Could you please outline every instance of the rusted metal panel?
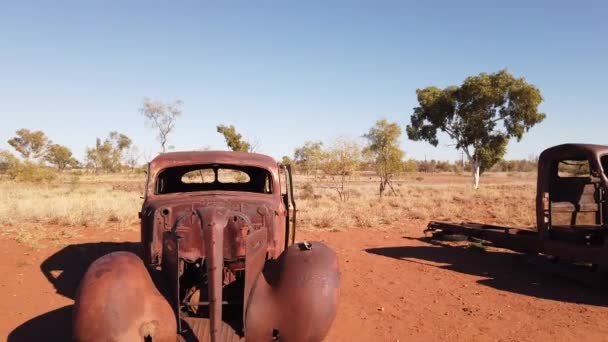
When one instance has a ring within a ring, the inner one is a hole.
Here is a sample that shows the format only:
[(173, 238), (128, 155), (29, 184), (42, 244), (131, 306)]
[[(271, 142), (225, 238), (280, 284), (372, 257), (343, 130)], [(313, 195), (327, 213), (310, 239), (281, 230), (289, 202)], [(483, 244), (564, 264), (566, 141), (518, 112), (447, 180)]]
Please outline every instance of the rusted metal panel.
[(169, 304), (158, 291), (143, 263), (137, 255), (127, 252), (114, 252), (102, 257), (91, 264), (81, 282), (75, 298), (73, 317), (73, 341), (143, 341), (145, 337), (150, 337), (154, 341), (175, 341), (175, 334), (176, 326), (174, 313)]
[(174, 311), (176, 321), (179, 329), (180, 329), (179, 311), (180, 307), (179, 296), (180, 291), (179, 284), (179, 279), (181, 271), (180, 266), (179, 249), (180, 249), (178, 236), (173, 232), (164, 232), (163, 236), (162, 263), (162, 268), (166, 277), (168, 280), (168, 291), (171, 303), (170, 303)]
[(336, 314), (340, 283), (338, 260), (334, 252), (320, 241), (310, 243), (301, 243), (290, 246), (275, 263), (268, 264), (264, 271), (257, 280), (246, 313), (246, 336), (248, 341), (267, 341), (273, 338), (271, 332), (276, 330), (278, 341), (321, 341), (327, 333)]

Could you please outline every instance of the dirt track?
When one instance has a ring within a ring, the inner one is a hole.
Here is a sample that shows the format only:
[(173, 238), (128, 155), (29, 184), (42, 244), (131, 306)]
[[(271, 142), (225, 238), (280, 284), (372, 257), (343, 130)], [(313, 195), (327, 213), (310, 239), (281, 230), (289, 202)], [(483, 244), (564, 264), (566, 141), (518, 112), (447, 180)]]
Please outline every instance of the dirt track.
[[(604, 341), (608, 339), (608, 294), (602, 293), (600, 288), (582, 284), (572, 279), (588, 279), (570, 269), (550, 267), (521, 255), (499, 251), (485, 252), (469, 248), (439, 246), (420, 239), (420, 227), (411, 227), (405, 236), (397, 231), (353, 230), (342, 232), (300, 232), (299, 239), (324, 240), (335, 248), (340, 258), (342, 275), (342, 287), (338, 315), (327, 341), (589, 341)], [(71, 304), (77, 284), (89, 262), (101, 255), (114, 250), (135, 249), (138, 232), (108, 232), (70, 241), (66, 248), (49, 248), (35, 252), (3, 237), (0, 268), (0, 340), (7, 336), (9, 341), (51, 340), (58, 341), (69, 339)]]

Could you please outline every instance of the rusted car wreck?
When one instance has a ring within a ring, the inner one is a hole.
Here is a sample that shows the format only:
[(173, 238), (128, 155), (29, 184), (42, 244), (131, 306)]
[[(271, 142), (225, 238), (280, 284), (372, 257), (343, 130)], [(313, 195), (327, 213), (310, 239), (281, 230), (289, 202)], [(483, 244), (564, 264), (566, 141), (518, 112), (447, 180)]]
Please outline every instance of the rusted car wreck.
[(175, 341), (179, 339), (189, 341), (320, 341), (326, 336), (336, 313), (339, 284), (338, 262), (335, 253), (321, 242), (295, 243), (295, 204), (290, 166), (279, 166), (271, 157), (252, 153), (206, 151), (202, 152), (177, 152), (162, 154), (150, 163), (141, 218), (141, 238), (143, 257), (124, 252), (111, 253), (94, 262), (83, 277), (76, 299), (73, 322), (73, 336), (76, 341)]
[(608, 207), (606, 196), (608, 189), (608, 146), (585, 144), (563, 144), (548, 149), (541, 153), (538, 164), (536, 207), (537, 228), (520, 229), (476, 223), (468, 223), (430, 222), (425, 232), (431, 232), (437, 237), (448, 237), (452, 235), (462, 235), (482, 240), (495, 246), (527, 253), (540, 253), (572, 261), (585, 262), (601, 266), (608, 266)]

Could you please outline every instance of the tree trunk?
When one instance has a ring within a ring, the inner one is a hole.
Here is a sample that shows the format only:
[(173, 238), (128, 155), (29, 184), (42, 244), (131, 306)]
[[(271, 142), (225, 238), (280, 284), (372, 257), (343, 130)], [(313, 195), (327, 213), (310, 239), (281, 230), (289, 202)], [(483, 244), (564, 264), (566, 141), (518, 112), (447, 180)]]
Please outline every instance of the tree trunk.
[(471, 166), (471, 172), (472, 176), (473, 186), (474, 189), (478, 189), (479, 187), (480, 169), (480, 162), (475, 158), (475, 154), (470, 153), (468, 149), (467, 148), (463, 148), (462, 150), (467, 157)]
[(478, 189), (479, 188), (480, 168), (480, 164), (477, 160), (473, 160), (471, 164), (471, 169), (473, 181), (473, 185), (474, 189)]

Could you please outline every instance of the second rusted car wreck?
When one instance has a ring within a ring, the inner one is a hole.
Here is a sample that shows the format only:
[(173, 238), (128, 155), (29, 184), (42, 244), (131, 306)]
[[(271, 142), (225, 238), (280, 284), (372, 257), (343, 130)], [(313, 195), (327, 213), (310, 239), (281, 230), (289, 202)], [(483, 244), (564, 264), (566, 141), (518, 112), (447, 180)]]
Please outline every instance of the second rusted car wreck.
[(540, 253), (567, 260), (590, 263), (604, 268), (608, 266), (608, 203), (607, 199), (608, 187), (608, 146), (587, 144), (562, 144), (543, 151), (539, 157), (536, 204), (536, 228), (522, 229), (475, 223), (430, 222), (426, 231), (438, 237), (447, 237), (455, 235), (479, 239), (495, 246), (526, 253)]
[(321, 341), (326, 335), (336, 314), (339, 285), (338, 261), (334, 252), (321, 242), (295, 243), (295, 204), (290, 166), (279, 166), (271, 157), (252, 153), (206, 151), (202, 152), (177, 152), (162, 154), (150, 163), (141, 220), (142, 258), (126, 252), (113, 253), (103, 257), (92, 264), (83, 278), (76, 299), (74, 315), (74, 340), (82, 341), (174, 341), (178, 338), (188, 341)]

